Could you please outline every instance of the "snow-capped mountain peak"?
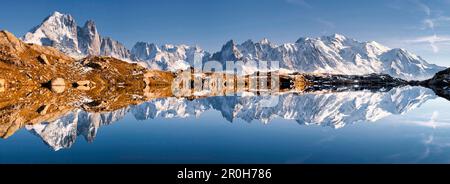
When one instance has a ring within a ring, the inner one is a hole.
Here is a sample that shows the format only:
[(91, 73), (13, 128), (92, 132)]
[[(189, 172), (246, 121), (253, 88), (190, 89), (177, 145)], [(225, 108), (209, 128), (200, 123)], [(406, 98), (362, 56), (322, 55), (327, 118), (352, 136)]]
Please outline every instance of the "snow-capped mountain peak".
[(73, 17), (69, 14), (64, 14), (57, 11), (45, 19), (42, 23), (31, 30), (22, 37), (22, 40), (27, 43), (32, 43), (47, 46), (51, 46), (75, 58), (81, 58), (90, 55), (102, 55), (113, 56), (122, 59), (128, 59), (130, 56), (130, 52), (121, 43), (110, 38), (102, 38), (99, 33), (93, 20), (88, 20), (83, 27), (79, 27)]
[(156, 54), (161, 51), (160, 50), (158, 46), (156, 44), (144, 42), (137, 42), (131, 51), (133, 54), (133, 59), (142, 61), (149, 60), (152, 58), (156, 57)]
[(121, 43), (109, 37), (105, 37), (101, 39), (101, 48), (100, 46), (101, 54), (99, 55), (110, 56), (124, 60), (129, 60), (129, 59), (131, 56), (131, 54), (129, 50)]
[(212, 59), (223, 62), (240, 60), (247, 61), (251, 60), (256, 61), (280, 61), (280, 68), (298, 72), (315, 73), (348, 74), (353, 74), (362, 75), (372, 73), (381, 73), (408, 80), (417, 80), (430, 78), (437, 72), (445, 68), (436, 65), (430, 64), (421, 58), (403, 49), (391, 49), (374, 41), (362, 42), (344, 36), (339, 34), (334, 34), (329, 36), (324, 36), (316, 38), (300, 38), (294, 43), (287, 43), (279, 46), (271, 44), (262, 45), (268, 40), (257, 43), (247, 41), (241, 44), (237, 44), (232, 41), (227, 42), (222, 48), (222, 50), (214, 54)]
[(346, 36), (342, 35), (343, 34), (334, 33), (334, 34), (329, 37), (333, 37), (334, 39), (341, 40), (342, 41), (347, 39)]
[(268, 45), (272, 43), (266, 38), (264, 38), (258, 42), (262, 45)]
[(236, 61), (241, 59), (242, 55), (238, 47), (238, 46), (234, 40), (230, 40), (224, 44), (220, 52), (215, 53), (212, 57), (212, 60), (223, 61)]
[(141, 62), (145, 66), (149, 68), (156, 69), (174, 71), (187, 69), (188, 67), (193, 66), (194, 59), (197, 55), (203, 58), (209, 58), (209, 54), (207, 52), (196, 46), (180, 45), (164, 44), (166, 45), (159, 46), (153, 43), (137, 42), (134, 46), (131, 51), (132, 55), (131, 58), (136, 61)]
[[(185, 69), (193, 65), (194, 58), (200, 56), (203, 61), (215, 60), (220, 62), (241, 60), (248, 64), (248, 61), (256, 61), (256, 65), (259, 61), (278, 61), (281, 69), (295, 72), (316, 73), (349, 74), (365, 75), (371, 73), (381, 73), (408, 80), (418, 80), (430, 78), (436, 73), (444, 68), (427, 62), (423, 59), (403, 49), (391, 49), (375, 41), (361, 42), (340, 34), (335, 34), (313, 38), (300, 38), (294, 43), (287, 43), (279, 45), (273, 44), (266, 38), (256, 42), (248, 40), (241, 44), (237, 44), (234, 40), (227, 41), (220, 50), (212, 55), (196, 46), (178, 45), (165, 45), (159, 46), (155, 44), (143, 42), (136, 43), (130, 52), (123, 44), (109, 37), (101, 37), (93, 21), (87, 21), (83, 27), (78, 27), (71, 15), (55, 12), (22, 38), (25, 42), (54, 47), (71, 56), (77, 58), (89, 55), (101, 55), (112, 56), (127, 61), (137, 62), (149, 68), (173, 71)], [(246, 66), (246, 73), (251, 73), (257, 70), (257, 66)]]
[(67, 14), (63, 14), (57, 11), (45, 19), (42, 23), (31, 30), (22, 38), (25, 42), (48, 46), (52, 46), (59, 49), (64, 52), (76, 55), (80, 54), (78, 48), (77, 25), (74, 19), (71, 15)]

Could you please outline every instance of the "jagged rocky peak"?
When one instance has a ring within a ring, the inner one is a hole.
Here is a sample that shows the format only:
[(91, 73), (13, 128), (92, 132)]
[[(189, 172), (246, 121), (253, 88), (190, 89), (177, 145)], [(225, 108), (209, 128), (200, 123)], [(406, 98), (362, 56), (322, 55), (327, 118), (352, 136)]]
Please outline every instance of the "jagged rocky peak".
[[(223, 62), (240, 60), (247, 61), (279, 61), (281, 68), (295, 72), (314, 73), (346, 74), (361, 75), (376, 73), (387, 74), (397, 78), (401, 78), (407, 80), (420, 80), (430, 78), (437, 72), (445, 68), (427, 62), (423, 59), (403, 49), (391, 49), (373, 41), (367, 42), (361, 42), (351, 38), (346, 37), (340, 34), (333, 34), (333, 35), (314, 38), (307, 37), (298, 39), (295, 43), (287, 43), (279, 46), (268, 43), (268, 40), (263, 40), (258, 43), (247, 41), (239, 45), (232, 41), (227, 42), (220, 51), (214, 54), (212, 59)], [(251, 70), (255, 70), (257, 67), (246, 67)], [(251, 73), (255, 71), (247, 71)]]
[(295, 43), (299, 45), (311, 46), (320, 48), (324, 46), (322, 45), (328, 46), (339, 49), (341, 49), (348, 46), (363, 44), (351, 38), (349, 38), (341, 34), (339, 34), (335, 33), (335, 34), (317, 37), (318, 38), (306, 37), (302, 37), (298, 39)]
[(55, 12), (47, 18), (39, 25), (34, 28), (27, 33), (21, 39), (27, 43), (33, 43), (46, 46), (51, 46), (74, 58), (81, 58), (90, 55), (103, 55), (116, 57), (120, 59), (129, 60), (130, 56), (130, 51), (119, 42), (108, 37), (102, 38), (93, 20), (88, 20), (83, 27), (77, 26), (76, 22), (70, 14), (64, 14), (59, 12)]
[(51, 46), (56, 48), (66, 53), (73, 54), (79, 54), (78, 46), (77, 25), (74, 19), (71, 15), (67, 14), (63, 14), (59, 12), (55, 12), (48, 17), (39, 25), (35, 27), (27, 33), (25, 35), (22, 39), (28, 43), (32, 43), (47, 46)]
[(178, 45), (166, 44), (161, 46), (151, 43), (141, 42), (137, 42), (134, 46), (131, 52), (133, 60), (138, 61), (149, 68), (154, 69), (167, 70), (172, 71), (183, 70), (188, 68), (193, 65), (196, 57), (201, 60), (207, 60), (209, 57), (209, 53), (197, 46), (190, 46), (182, 44)]
[(332, 39), (340, 41), (344, 41), (347, 40), (347, 37), (341, 34), (335, 33), (329, 36), (325, 36), (325, 38)]
[(267, 38), (263, 38), (263, 39), (259, 41), (260, 44), (265, 45), (270, 45), (271, 43)]
[(213, 60), (222, 61), (233, 61), (240, 60), (242, 56), (242, 55), (239, 49), (238, 50), (238, 46), (234, 40), (230, 40), (224, 44), (220, 52), (213, 54), (212, 58)]
[(371, 57), (375, 57), (387, 52), (392, 49), (383, 45), (377, 42), (373, 41), (370, 41), (368, 42), (363, 43), (363, 50), (365, 50), (367, 54)]
[(420, 57), (404, 49), (400, 48), (396, 48), (392, 49), (385, 53), (389, 53), (390, 56), (400, 59), (413, 60), (422, 60), (422, 62), (427, 62)]
[[(255, 49), (252, 47), (267, 47), (265, 46), (271, 47), (275, 47), (275, 45), (270, 42), (269, 39), (265, 38), (264, 38), (257, 42), (254, 42), (254, 41), (250, 39), (246, 41), (239, 45), (236, 45), (237, 48), (242, 47), (250, 49)], [(240, 50), (242, 50), (241, 48)]]
[(335, 33), (334, 34), (321, 36), (316, 38), (310, 37), (301, 37), (294, 43), (300, 43), (310, 40), (331, 40), (344, 41), (348, 39), (347, 37), (341, 34)]
[(254, 44), (253, 40), (249, 39), (241, 44), (244, 46), (254, 46), (255, 42)]
[(117, 41), (109, 37), (103, 37), (101, 41), (101, 55), (106, 56), (111, 56), (120, 59), (126, 60), (130, 58), (131, 54), (130, 52), (124, 45)]
[(153, 43), (141, 42), (137, 42), (133, 47), (131, 51), (133, 60), (137, 60), (142, 61), (149, 60), (152, 58), (156, 57), (157, 52), (161, 51), (160, 50), (157, 45)]
[(133, 47), (131, 51), (131, 60), (138, 61), (149, 68), (156, 69), (173, 71), (182, 70), (187, 68), (193, 65), (195, 57), (199, 57), (200, 60), (206, 60), (209, 58), (210, 54), (204, 50), (197, 46), (192, 46), (181, 44), (180, 45), (166, 44), (159, 46), (157, 44), (145, 42), (137, 42)]
[(81, 52), (84, 53), (88, 55), (100, 55), (101, 50), (100, 45), (101, 47), (101, 38), (99, 34), (95, 24), (93, 20), (87, 20), (83, 27), (79, 28), (78, 32), (80, 48)]

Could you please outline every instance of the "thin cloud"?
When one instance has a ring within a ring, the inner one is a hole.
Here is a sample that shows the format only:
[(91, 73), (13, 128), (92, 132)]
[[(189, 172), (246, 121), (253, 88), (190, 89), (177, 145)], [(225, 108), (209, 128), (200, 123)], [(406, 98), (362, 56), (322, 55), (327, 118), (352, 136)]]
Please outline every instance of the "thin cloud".
[(446, 16), (438, 16), (440, 17), (432, 18), (428, 18), (423, 21), (424, 24), (426, 28), (428, 28), (434, 30), (437, 26), (442, 24), (449, 23), (450, 21), (450, 17)]
[(444, 150), (448, 150), (450, 147), (450, 142), (448, 139), (448, 137), (436, 137), (433, 132), (431, 135), (425, 136), (422, 142), (425, 147), (425, 149), (421, 155), (417, 158), (417, 161), (419, 161), (427, 159), (430, 155), (438, 153), (442, 153)]
[(434, 29), (435, 25), (435, 23), (433, 19), (425, 19), (423, 22), (426, 28), (433, 29)]
[(450, 44), (450, 36), (437, 36), (436, 34), (431, 36), (420, 37), (410, 40), (405, 41), (408, 43), (421, 44), (426, 44), (430, 45), (433, 50), (433, 52), (437, 53), (440, 49), (440, 45), (445, 44)]
[(417, 12), (418, 11), (422, 12), (428, 16), (432, 15), (432, 11), (430, 7), (421, 1), (419, 0), (392, 0), (386, 5), (389, 7), (396, 10), (404, 10)]
[(425, 127), (434, 128), (432, 129), (439, 128), (450, 128), (450, 119), (444, 118), (439, 118), (440, 114), (439, 111), (433, 111), (432, 115), (431, 116), (422, 118), (422, 117), (417, 118), (409, 120), (403, 121), (402, 120), (403, 123), (415, 125)]
[(419, 9), (420, 10), (426, 14), (428, 16), (432, 15), (431, 14), (431, 8), (427, 5), (418, 0), (413, 1), (414, 3)]
[(431, 36), (419, 37), (415, 39), (411, 40), (410, 41), (410, 42), (415, 43), (421, 43), (428, 42), (437, 43), (446, 42), (450, 42), (450, 36), (441, 36), (433, 35)]
[(427, 123), (428, 124), (429, 124), (434, 128), (436, 128), (438, 124), (437, 123), (437, 119), (439, 115), (439, 112), (438, 111), (434, 111), (430, 119)]
[(440, 24), (444, 21), (450, 21), (449, 17), (443, 16), (441, 11), (433, 9), (421, 0), (394, 0), (390, 2), (392, 3), (387, 4), (387, 6), (393, 9), (403, 11), (408, 11), (416, 13), (420, 12), (426, 15), (421, 19), (420, 25), (421, 23), (421, 27), (416, 29), (426, 30), (424, 29), (429, 29), (433, 30)]
[(333, 22), (325, 20), (321, 18), (317, 18), (316, 21), (321, 24), (329, 28), (335, 28), (336, 26)]
[(305, 0), (286, 0), (287, 3), (296, 5), (308, 8), (312, 8), (312, 6)]

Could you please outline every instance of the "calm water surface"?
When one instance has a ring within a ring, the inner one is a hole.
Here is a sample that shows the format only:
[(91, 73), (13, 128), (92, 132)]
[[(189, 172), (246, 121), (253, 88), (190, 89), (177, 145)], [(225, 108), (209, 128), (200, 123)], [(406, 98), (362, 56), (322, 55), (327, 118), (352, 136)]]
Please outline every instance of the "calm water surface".
[(384, 92), (359, 91), (324, 94), (288, 94), (280, 96), (276, 105), (271, 107), (260, 107), (261, 97), (215, 97), (193, 100), (170, 98), (156, 100), (110, 113), (90, 114), (80, 110), (72, 112), (54, 122), (44, 122), (38, 125), (26, 126), (7, 139), (0, 140), (0, 163), (446, 163), (450, 161), (450, 102), (443, 98), (437, 96), (429, 89), (418, 87), (403, 87)]

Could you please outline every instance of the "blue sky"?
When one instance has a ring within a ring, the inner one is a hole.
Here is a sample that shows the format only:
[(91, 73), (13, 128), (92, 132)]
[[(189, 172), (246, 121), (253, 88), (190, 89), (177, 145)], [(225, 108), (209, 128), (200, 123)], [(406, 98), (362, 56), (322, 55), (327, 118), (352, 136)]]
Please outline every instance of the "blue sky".
[(299, 37), (327, 35), (334, 33), (339, 33), (363, 41), (374, 40), (393, 48), (398, 47), (405, 48), (421, 56), (431, 63), (450, 66), (450, 0), (377, 0), (372, 1), (350, 0), (212, 0), (102, 0), (95, 1), (83, 0), (65, 1), (57, 0), (15, 0), (2, 3), (2, 11), (0, 11), (0, 29), (7, 29), (20, 37), (54, 11), (72, 14), (80, 26), (89, 18), (96, 22), (101, 35), (111, 37), (120, 41), (130, 48), (136, 41), (144, 41), (162, 44), (166, 43), (177, 44), (181, 43), (199, 46), (209, 51), (217, 51), (228, 39), (233, 39), (238, 42), (242, 42), (248, 39), (259, 40), (265, 37), (277, 44), (288, 42), (295, 42)]

